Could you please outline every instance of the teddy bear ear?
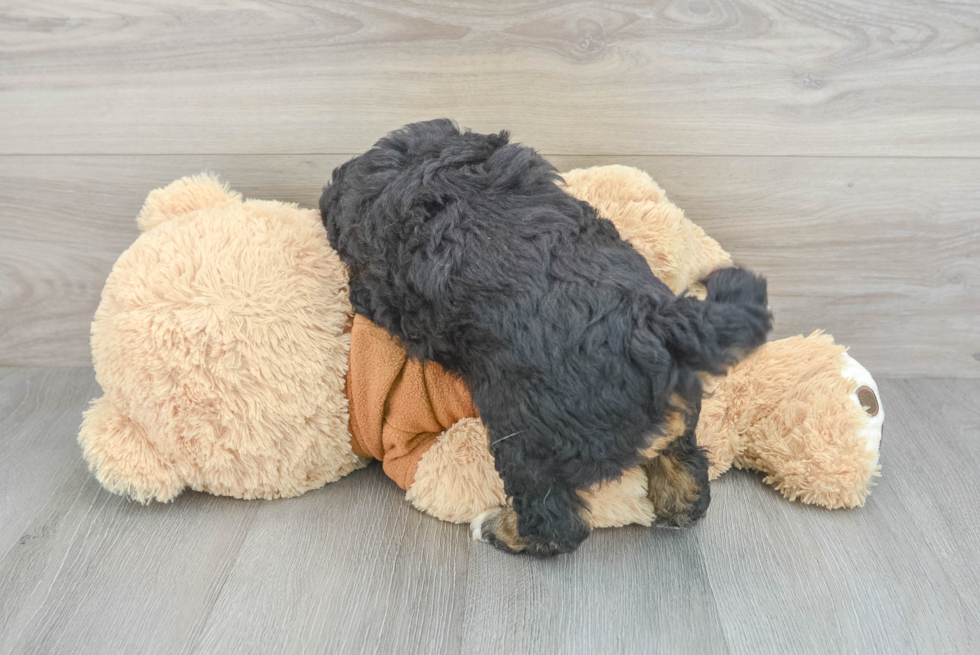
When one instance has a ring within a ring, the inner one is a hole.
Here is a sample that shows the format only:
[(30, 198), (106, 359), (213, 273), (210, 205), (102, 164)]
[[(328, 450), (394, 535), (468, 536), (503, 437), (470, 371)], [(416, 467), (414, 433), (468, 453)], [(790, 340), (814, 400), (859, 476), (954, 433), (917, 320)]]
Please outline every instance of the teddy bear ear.
[(209, 173), (203, 173), (198, 175), (185, 177), (175, 181), (167, 186), (153, 191), (148, 196), (136, 220), (142, 231), (147, 231), (162, 223), (200, 209), (218, 206), (231, 202), (242, 202), (241, 194), (230, 190), (228, 186)]

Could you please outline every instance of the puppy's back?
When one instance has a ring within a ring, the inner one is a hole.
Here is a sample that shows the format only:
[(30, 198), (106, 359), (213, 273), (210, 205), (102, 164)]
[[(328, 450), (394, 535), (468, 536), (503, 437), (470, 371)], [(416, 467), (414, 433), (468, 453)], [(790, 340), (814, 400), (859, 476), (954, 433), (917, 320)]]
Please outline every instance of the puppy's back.
[(444, 120), (410, 125), (382, 139), (372, 150), (338, 168), (320, 203), (330, 240), (349, 267), (353, 308), (398, 337), (414, 357), (434, 360), (464, 379), (490, 433), (490, 449), (513, 507), (498, 511), (497, 520), (481, 522), (480, 532), (501, 548), (545, 555), (573, 550), (589, 532), (581, 491), (636, 464), (658, 436), (671, 441), (648, 461), (649, 488), (664, 519), (684, 526), (703, 514), (710, 497), (707, 485), (708, 461), (693, 439), (702, 390), (696, 371), (720, 372), (743, 351), (760, 344), (769, 328), (764, 281), (744, 271), (715, 275), (705, 282), (710, 301), (676, 297), (651, 272), (645, 260), (590, 206), (569, 196), (556, 184), (558, 172), (531, 149), (508, 143), (507, 134), (483, 135), (459, 131), (453, 123)]
[(321, 211), (332, 244), (351, 268), (354, 309), (403, 339), (413, 356), (431, 359), (458, 371), (463, 351), (479, 360), (487, 349), (508, 347), (515, 332), (536, 332), (554, 312), (564, 324), (576, 312), (593, 315), (616, 297), (669, 293), (638, 254), (620, 238), (611, 222), (599, 219), (592, 207), (561, 191), (557, 170), (530, 148), (508, 143), (508, 133), (485, 135), (461, 131), (446, 119), (410, 125), (383, 138), (368, 152), (337, 169), (321, 200)]

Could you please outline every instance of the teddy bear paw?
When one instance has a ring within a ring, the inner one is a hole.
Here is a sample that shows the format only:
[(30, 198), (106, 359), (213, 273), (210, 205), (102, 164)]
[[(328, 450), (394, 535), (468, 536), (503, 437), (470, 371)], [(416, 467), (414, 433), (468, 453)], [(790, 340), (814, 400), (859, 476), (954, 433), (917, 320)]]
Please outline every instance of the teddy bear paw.
[(878, 386), (868, 370), (852, 357), (846, 353), (841, 356), (843, 360), (842, 375), (857, 382), (857, 387), (851, 395), (852, 401), (866, 413), (866, 420), (863, 426), (858, 430), (858, 435), (866, 440), (868, 449), (875, 453), (875, 459), (872, 466), (878, 465), (878, 461), (884, 416), (884, 411)]

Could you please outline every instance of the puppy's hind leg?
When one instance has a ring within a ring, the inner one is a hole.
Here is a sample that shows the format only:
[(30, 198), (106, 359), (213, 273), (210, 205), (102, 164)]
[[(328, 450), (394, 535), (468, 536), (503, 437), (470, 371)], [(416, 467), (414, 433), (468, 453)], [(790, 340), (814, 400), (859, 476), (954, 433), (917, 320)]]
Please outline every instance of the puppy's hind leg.
[[(671, 422), (684, 430), (663, 446), (657, 448), (658, 452), (643, 463), (648, 479), (648, 497), (653, 505), (656, 525), (677, 528), (688, 527), (704, 515), (710, 502), (710, 491), (708, 473), (710, 463), (706, 454), (696, 443), (695, 432), (699, 411), (679, 415)], [(673, 435), (668, 434), (655, 442), (661, 444)]]

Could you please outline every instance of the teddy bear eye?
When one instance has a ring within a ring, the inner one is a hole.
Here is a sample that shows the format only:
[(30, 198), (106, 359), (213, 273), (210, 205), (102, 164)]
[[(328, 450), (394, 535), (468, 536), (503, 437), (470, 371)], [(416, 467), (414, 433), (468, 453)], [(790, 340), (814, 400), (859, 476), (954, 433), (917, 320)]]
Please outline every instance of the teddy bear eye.
[(873, 417), (877, 415), (879, 411), (879, 405), (874, 391), (868, 386), (862, 386), (856, 391), (859, 402), (869, 415)]

